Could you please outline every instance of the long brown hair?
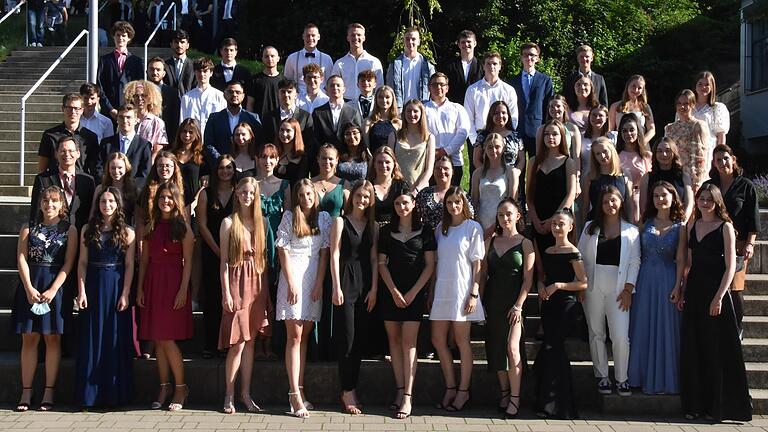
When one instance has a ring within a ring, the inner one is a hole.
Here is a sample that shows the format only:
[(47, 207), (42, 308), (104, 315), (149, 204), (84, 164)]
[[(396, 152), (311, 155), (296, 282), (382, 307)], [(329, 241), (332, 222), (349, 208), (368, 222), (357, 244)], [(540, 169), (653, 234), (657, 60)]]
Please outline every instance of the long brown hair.
[(554, 126), (559, 129), (561, 140), (558, 146), (558, 152), (568, 158), (570, 155), (566, 141), (566, 136), (567, 132), (563, 123), (556, 119), (551, 119), (544, 123), (540, 128), (537, 139), (539, 143), (536, 155), (530, 168), (535, 173), (531, 177), (528, 187), (531, 197), (535, 196), (536, 190), (536, 176), (535, 174), (541, 164), (545, 161), (548, 156), (548, 151), (545, 146), (544, 139), (544, 132), (548, 126)]
[(649, 189), (649, 199), (647, 200), (646, 207), (643, 214), (643, 222), (647, 221), (656, 217), (658, 213), (658, 210), (655, 206), (653, 200), (653, 194), (656, 189), (660, 187), (663, 188), (672, 195), (673, 199), (670, 208), (669, 216), (671, 221), (676, 222), (682, 222), (685, 217), (685, 212), (680, 198), (674, 186), (669, 182), (661, 180), (654, 183)]
[(246, 208), (241, 208), (240, 199), (236, 197), (233, 204), (233, 211), (230, 217), (232, 222), (229, 239), (229, 256), (228, 265), (232, 267), (240, 266), (244, 262), (247, 235), (246, 234), (247, 230), (240, 212), (250, 212), (253, 219), (253, 231), (251, 232), (253, 247), (254, 261), (257, 273), (262, 273), (266, 266), (266, 260), (265, 256), (266, 248), (265, 231), (261, 207), (260, 191), (258, 183), (253, 177), (245, 177), (238, 182), (235, 189), (236, 193), (242, 187), (246, 185), (252, 185), (254, 188), (255, 197), (250, 209)]
[(166, 182), (158, 185), (153, 201), (153, 209), (149, 216), (149, 220), (144, 238), (149, 239), (153, 233), (162, 217), (161, 212), (158, 207), (158, 202), (163, 191), (167, 190), (170, 192), (175, 205), (172, 211), (170, 221), (170, 235), (172, 240), (177, 241), (182, 241), (187, 231), (184, 201), (182, 190), (175, 184), (171, 182)]
[(638, 95), (637, 102), (638, 106), (645, 116), (648, 105), (647, 89), (645, 84), (647, 83), (645, 79), (642, 75), (637, 74), (629, 77), (625, 84), (622, 95), (622, 99), (618, 107), (618, 111), (624, 113), (628, 112), (630, 99), (629, 94), (629, 87), (632, 82), (636, 81), (642, 81), (644, 85), (643, 87), (643, 91), (639, 97)]
[(607, 195), (613, 195), (619, 198), (621, 205), (618, 212), (619, 217), (622, 221), (626, 221), (626, 208), (624, 199), (620, 191), (614, 185), (608, 185), (600, 192), (598, 203), (599, 208), (595, 208), (594, 215), (595, 216), (593, 220), (589, 222), (586, 230), (589, 235), (594, 235), (598, 228), (603, 231), (605, 227), (605, 215), (602, 206), (603, 199)]
[(110, 236), (110, 241), (122, 251), (128, 250), (128, 226), (125, 220), (125, 215), (123, 207), (123, 200), (120, 190), (113, 186), (107, 186), (102, 188), (96, 199), (96, 204), (99, 208), (91, 218), (83, 235), (84, 239), (86, 245), (95, 247), (101, 249), (101, 244), (100, 240), (103, 232), (103, 228), (106, 222), (104, 216), (100, 210), (100, 201), (102, 197), (105, 193), (111, 193), (115, 199), (116, 203), (116, 209), (112, 221), (112, 230)]
[[(277, 132), (278, 136), (276, 140), (279, 144), (280, 153), (288, 155), (288, 157), (301, 157), (305, 151), (305, 144), (302, 136), (300, 123), (295, 119), (291, 118), (287, 118), (281, 122)], [(289, 153), (285, 147), (285, 145), (290, 143), (282, 143), (279, 138), (279, 130), (282, 125), (288, 123), (294, 132), (294, 137), (290, 144), (292, 147), (292, 152)]]
[(376, 177), (376, 159), (382, 155), (385, 155), (389, 157), (393, 160), (392, 179), (395, 180), (402, 180), (403, 176), (399, 164), (392, 148), (388, 146), (381, 146), (375, 151), (371, 160), (367, 175), (367, 180), (374, 184)]
[(405, 103), (402, 113), (403, 126), (397, 131), (397, 138), (401, 141), (407, 142), (408, 130), (411, 124), (410, 122), (405, 119), (406, 115), (406, 111), (411, 106), (418, 108), (420, 112), (420, 117), (418, 123), (414, 125), (418, 132), (421, 142), (426, 141), (429, 137), (430, 134), (427, 126), (425, 105), (417, 99), (411, 99)]
[[(144, 187), (141, 192), (138, 199), (138, 206), (144, 210), (147, 218), (151, 217), (156, 196), (159, 184), (169, 182), (174, 184), (180, 192), (182, 197), (182, 205), (184, 201), (183, 196), (183, 181), (178, 160), (174, 154), (164, 150), (159, 152), (151, 168)], [(171, 178), (167, 182), (162, 180), (159, 176), (158, 172), (158, 164), (161, 159), (168, 159), (172, 161), (174, 165), (174, 171)]]
[[(715, 146), (712, 152), (714, 163), (714, 155), (718, 153), (725, 153), (731, 156), (732, 160), (733, 172), (733, 176), (736, 177), (743, 175), (743, 168), (739, 164), (737, 158), (730, 147), (726, 144), (719, 144)], [(720, 175), (713, 163), (712, 167), (709, 174), (711, 178), (720, 180)]]
[(350, 190), (349, 197), (346, 201), (344, 207), (344, 214), (349, 216), (352, 212), (354, 194), (359, 190), (362, 189), (370, 194), (370, 202), (368, 207), (363, 211), (368, 225), (372, 227), (375, 222), (375, 191), (372, 183), (364, 179), (360, 179), (353, 184)]
[(192, 132), (192, 142), (191, 144), (192, 156), (191, 160), (197, 165), (202, 165), (203, 161), (203, 139), (198, 121), (192, 118), (184, 119), (179, 126), (173, 141), (168, 149), (170, 152), (179, 157), (186, 147), (181, 141), (180, 136), (185, 128), (191, 128)]
[(254, 132), (252, 128), (247, 122), (242, 122), (237, 124), (233, 130), (232, 141), (232, 152), (233, 156), (237, 157), (240, 153), (239, 146), (234, 144), (234, 133), (238, 128), (242, 128), (246, 130), (250, 136), (250, 138), (247, 142), (246, 149), (248, 155), (251, 159), (255, 159), (257, 155), (258, 150)]
[[(315, 187), (310, 179), (304, 178), (296, 182), (292, 189), (292, 193), (293, 213), (292, 217), (293, 233), (298, 237), (314, 236), (320, 234), (318, 219), (320, 210), (319, 207), (319, 197)], [(314, 193), (315, 197), (313, 205), (309, 210), (309, 214), (305, 216), (299, 201), (299, 191), (305, 187), (309, 187)]]
[(622, 130), (625, 125), (631, 122), (634, 123), (637, 130), (637, 136), (635, 150), (641, 158), (645, 158), (649, 151), (644, 135), (644, 127), (641, 126), (638, 117), (633, 113), (628, 113), (622, 116), (617, 131), (617, 136), (616, 147), (617, 153), (620, 153), (626, 149), (627, 143), (624, 139)]
[(460, 186), (451, 186), (446, 192), (443, 201), (443, 211), (441, 223), (441, 232), (446, 237), (451, 226), (452, 215), (448, 211), (448, 207), (445, 203), (449, 197), (458, 196), (462, 202), (462, 215), (466, 221), (473, 218), (469, 208), (469, 203), (466, 194)]
[(710, 86), (710, 94), (708, 95), (707, 102), (709, 106), (714, 106), (717, 100), (717, 90), (715, 78), (713, 74), (709, 71), (702, 71), (696, 75), (694, 83), (694, 89), (699, 80), (706, 79)]
[(234, 189), (236, 182), (236, 177), (234, 174), (236, 171), (236, 164), (234, 158), (229, 154), (222, 154), (218, 159), (216, 165), (216, 172), (211, 174), (208, 188), (209, 192), (207, 198), (212, 204), (213, 208), (218, 210), (224, 207), (226, 203), (221, 203), (218, 196), (218, 187), (221, 180), (218, 178), (218, 167), (221, 165), (222, 161), (229, 161), (232, 165), (233, 171), (233, 175), (230, 181), (230, 188)]
[[(715, 216), (725, 222), (732, 222), (723, 200), (721, 190), (715, 185), (711, 183), (704, 183), (698, 190), (695, 196), (697, 202), (702, 192), (709, 192), (713, 199), (715, 206)], [(696, 219), (699, 219), (703, 216), (697, 204), (694, 209)]]
[(133, 204), (136, 198), (137, 191), (134, 179), (132, 175), (132, 166), (129, 160), (125, 154), (120, 152), (114, 152), (109, 155), (104, 166), (106, 169), (102, 181), (102, 190), (114, 186), (114, 180), (109, 172), (109, 167), (113, 160), (120, 160), (125, 164), (126, 171), (122, 181), (123, 186), (121, 192), (123, 201)]

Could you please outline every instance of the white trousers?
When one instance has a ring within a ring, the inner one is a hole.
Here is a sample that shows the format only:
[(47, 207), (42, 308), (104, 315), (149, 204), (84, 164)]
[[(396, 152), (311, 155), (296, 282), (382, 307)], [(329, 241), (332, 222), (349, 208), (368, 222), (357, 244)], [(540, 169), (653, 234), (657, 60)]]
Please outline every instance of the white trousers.
[(629, 358), (629, 329), (630, 315), (629, 311), (620, 311), (616, 290), (618, 275), (618, 266), (613, 266), (595, 264), (594, 279), (591, 283), (592, 289), (587, 292), (584, 307), (588, 325), (590, 350), (595, 376), (599, 378), (607, 378), (609, 374), (608, 354), (606, 344), (606, 317), (611, 338), (614, 363), (614, 377), (617, 382), (622, 382), (628, 379), (627, 373)]

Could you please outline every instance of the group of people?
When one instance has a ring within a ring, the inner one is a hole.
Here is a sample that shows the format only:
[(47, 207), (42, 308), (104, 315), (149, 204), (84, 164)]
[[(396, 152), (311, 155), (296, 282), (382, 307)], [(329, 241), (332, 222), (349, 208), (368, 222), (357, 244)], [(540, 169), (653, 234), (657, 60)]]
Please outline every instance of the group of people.
[[(565, 339), (587, 334), (598, 393), (630, 395), (634, 386), (649, 394), (680, 393), (686, 417), (749, 420), (751, 409), (740, 342), (744, 276), (759, 229), (756, 193), (726, 142), (728, 110), (716, 100), (715, 78), (707, 71), (676, 98), (677, 118), (649, 150), (656, 130), (642, 75), (628, 79), (621, 100), (608, 107), (605, 82), (591, 67), (594, 52), (586, 45), (575, 51), (580, 68), (565, 80), (564, 95), (554, 94), (551, 78), (535, 69), (541, 50), (534, 42), (521, 45), (522, 72), (507, 83), (500, 79), (501, 55), (492, 52), (475, 59), (476, 35), (463, 30), (457, 41), (461, 56), (438, 69), (419, 53), (419, 29), (405, 30), (404, 52), (387, 67), (364, 50), (365, 28), (356, 22), (347, 28), (350, 53), (335, 62), (316, 48), (321, 35), (315, 24), (304, 27), (304, 48), (288, 57), (283, 74), (278, 71), (279, 54), (271, 46), (263, 50), (264, 71), (253, 76), (236, 63), (237, 42), (227, 39), (221, 45), (222, 64), (185, 58), (190, 41), (183, 31), (173, 35), (174, 58), (150, 60), (148, 81), (131, 78), (136, 57), (125, 51), (134, 31), (121, 21), (112, 28), (116, 51), (100, 58), (100, 81), (62, 99), (63, 124), (46, 131), (41, 142), (30, 219), (18, 238), (21, 281), (13, 321), (23, 340), (21, 359), (23, 392), (17, 410), (29, 410), (40, 335), (46, 343), (46, 387), (40, 409), (52, 409), (62, 333), (69, 329), (74, 291), (78, 308), (77, 399), (81, 406), (122, 405), (132, 401), (131, 358), (154, 349), (160, 385), (153, 408), (182, 409), (189, 392), (177, 341), (193, 337), (192, 302), (199, 298), (203, 307), (205, 358), (226, 352), (224, 413), (234, 413), (236, 398), (250, 413), (261, 410), (249, 395), (254, 357), (271, 357), (283, 341), (291, 414), (304, 418), (313, 410), (303, 386), (308, 357), (337, 361), (343, 410), (351, 415), (363, 412), (356, 390), (362, 357), (386, 353), (390, 356), (396, 390), (391, 409), (398, 420), (411, 416), (417, 363), (417, 337), (422, 319), (428, 315), (432, 342), (441, 366), (446, 390), (436, 406), (455, 412), (468, 406), (472, 371), (471, 323), (485, 323), (488, 368), (499, 378), (499, 410), (507, 419), (517, 417), (521, 402), (521, 378), (526, 367), (522, 328), (530, 308), (539, 308), (543, 341), (534, 363), (536, 413), (542, 417), (573, 418), (578, 415)], [(469, 193), (460, 187), (465, 142), (472, 167)], [(607, 329), (610, 333), (615, 383), (609, 379)], [(454, 348), (462, 364), (458, 378), (453, 367)]]

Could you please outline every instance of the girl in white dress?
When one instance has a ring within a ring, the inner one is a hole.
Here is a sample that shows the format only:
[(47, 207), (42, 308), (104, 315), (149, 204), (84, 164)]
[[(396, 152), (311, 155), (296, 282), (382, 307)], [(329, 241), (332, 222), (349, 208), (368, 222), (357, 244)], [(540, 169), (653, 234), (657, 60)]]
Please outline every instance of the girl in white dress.
[[(437, 263), (436, 280), (432, 295), (430, 318), (432, 322), (432, 342), (438, 353), (447, 391), (438, 407), (451, 411), (461, 411), (470, 399), (470, 386), (473, 363), (470, 341), (470, 332), (471, 322), (484, 320), (485, 314), (479, 299), (479, 274), (485, 251), (482, 228), (479, 223), (472, 220), (466, 195), (460, 187), (452, 187), (446, 192), (442, 222), (436, 229), (435, 234), (437, 245)], [(449, 329), (453, 330), (456, 343), (460, 353), (461, 365), (460, 384), (457, 389), (451, 351), (448, 346)]]
[(329, 232), (331, 219), (328, 213), (319, 211), (317, 193), (310, 179), (302, 179), (296, 183), (291, 201), (294, 205), (292, 209), (285, 211), (278, 229), (276, 244), (281, 266), (281, 271), (277, 294), (276, 319), (285, 321), (287, 334), (286, 353), (286, 366), (290, 389), (289, 400), (292, 415), (304, 418), (309, 416), (307, 405), (311, 406), (302, 393), (308, 341), (314, 324), (321, 316), (323, 282), (328, 264)]

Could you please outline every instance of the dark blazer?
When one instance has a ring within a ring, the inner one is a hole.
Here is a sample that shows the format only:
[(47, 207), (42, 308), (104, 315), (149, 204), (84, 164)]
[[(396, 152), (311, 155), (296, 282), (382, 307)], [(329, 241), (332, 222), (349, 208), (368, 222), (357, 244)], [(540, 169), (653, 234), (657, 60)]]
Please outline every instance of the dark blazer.
[(178, 77), (178, 71), (176, 67), (176, 60), (172, 57), (165, 60), (166, 66), (166, 74), (163, 80), (164, 83), (178, 90), (178, 97), (180, 98), (189, 90), (196, 87), (197, 83), (193, 67), (193, 60), (187, 57), (183, 63), (180, 80)]
[[(230, 128), (227, 110), (226, 109), (211, 114), (206, 124), (204, 134), (204, 154), (210, 168), (215, 172), (216, 162), (221, 154), (231, 153), (232, 147), (232, 131)], [(255, 114), (241, 109), (237, 123), (246, 123), (250, 125), (254, 133), (254, 138), (257, 144), (263, 143), (263, 128), (260, 118)]]
[(343, 104), (336, 130), (333, 124), (333, 118), (330, 107), (330, 103), (325, 103), (313, 111), (312, 115), (315, 139), (311, 147), (305, 143), (305, 150), (311, 162), (310, 170), (314, 175), (317, 171), (317, 165), (316, 161), (318, 148), (326, 143), (330, 143), (336, 147), (341, 155), (348, 152), (344, 143), (342, 126), (348, 123), (352, 123), (362, 127), (362, 120), (360, 112), (356, 109), (346, 104)]
[[(218, 63), (214, 68), (210, 81), (210, 85), (222, 91), (226, 90), (226, 84), (229, 82), (225, 80), (223, 67), (221, 63)], [(232, 80), (236, 81), (240, 81), (243, 83), (244, 89), (246, 89), (250, 81), (251, 74), (246, 67), (236, 64), (233, 71)]]
[[(126, 154), (130, 163), (132, 168), (131, 173), (135, 181), (137, 189), (142, 188), (150, 171), (152, 164), (152, 143), (136, 134), (135, 134)], [(119, 133), (101, 140), (101, 148), (98, 167), (100, 177), (107, 169), (105, 165), (108, 158), (112, 153), (120, 151)]]
[[(580, 71), (576, 70), (568, 75), (563, 81), (563, 94), (565, 97), (571, 110), (578, 108), (578, 101), (574, 89), (575, 82), (581, 77)], [(603, 76), (593, 71), (592, 70), (591, 75), (593, 90), (597, 96), (598, 102), (604, 106), (609, 107), (609, 104), (606, 85)]]
[[(75, 193), (71, 201), (68, 205), (69, 211), (67, 220), (79, 230), (88, 222), (95, 189), (95, 185), (93, 177), (78, 170), (75, 177)], [(36, 221), (39, 209), (39, 205), (40, 193), (46, 188), (53, 185), (63, 187), (59, 176), (58, 169), (49, 169), (39, 174), (35, 178), (32, 192), (29, 219), (30, 224)]]
[(547, 113), (547, 104), (554, 94), (553, 87), (553, 82), (549, 76), (539, 71), (536, 71), (533, 78), (528, 99), (526, 99), (525, 94), (523, 90), (521, 72), (511, 78), (510, 83), (517, 94), (518, 120), (517, 132), (521, 137), (530, 138), (535, 138), (536, 133)]
[(473, 57), (469, 70), (468, 79), (465, 79), (462, 63), (460, 57), (455, 57), (443, 65), (439, 70), (443, 71), (448, 76), (449, 82), (448, 98), (449, 100), (463, 105), (467, 88), (471, 85), (483, 78), (484, 72), (482, 65), (477, 57)]
[[(281, 121), (280, 108), (265, 113), (263, 118), (264, 138), (265, 142), (275, 143), (275, 142)], [(302, 133), (302, 137), (306, 147), (309, 139), (310, 143), (314, 142), (314, 127), (312, 115), (306, 111), (296, 107), (293, 114), (293, 118), (299, 122)]]
[(173, 142), (180, 122), (180, 98), (178, 94), (177, 89), (164, 83), (161, 83), (160, 88), (163, 101), (162, 104), (162, 112), (161, 117), (165, 123), (166, 127), (166, 131), (169, 142)]
[(124, 96), (124, 88), (127, 83), (134, 80), (140, 80), (144, 79), (144, 75), (143, 60), (139, 57), (134, 55), (129, 52), (127, 56), (122, 74), (121, 74), (113, 51), (99, 58), (97, 81), (102, 93), (100, 100), (102, 113), (108, 116), (112, 109), (116, 109), (125, 103)]

